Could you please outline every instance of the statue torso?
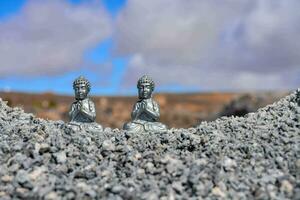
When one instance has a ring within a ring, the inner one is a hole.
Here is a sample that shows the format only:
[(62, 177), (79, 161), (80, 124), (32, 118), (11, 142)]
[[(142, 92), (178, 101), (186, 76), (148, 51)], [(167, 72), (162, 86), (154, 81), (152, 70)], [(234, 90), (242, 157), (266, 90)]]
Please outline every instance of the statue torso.
[[(159, 115), (159, 110), (158, 105), (154, 100), (150, 98), (151, 99), (139, 100), (136, 104), (136, 109), (141, 109), (142, 104), (145, 103), (147, 108), (148, 109), (149, 109)], [(158, 120), (154, 118), (146, 112), (144, 111), (142, 111), (142, 112), (137, 119), (140, 120), (151, 122), (154, 122)]]
[(84, 114), (78, 110), (78, 107), (80, 107), (88, 114), (92, 116), (95, 114), (95, 106), (93, 102), (88, 98), (85, 98), (87, 99), (75, 101), (72, 105), (71, 112), (71, 121), (80, 122), (94, 122), (90, 119)]

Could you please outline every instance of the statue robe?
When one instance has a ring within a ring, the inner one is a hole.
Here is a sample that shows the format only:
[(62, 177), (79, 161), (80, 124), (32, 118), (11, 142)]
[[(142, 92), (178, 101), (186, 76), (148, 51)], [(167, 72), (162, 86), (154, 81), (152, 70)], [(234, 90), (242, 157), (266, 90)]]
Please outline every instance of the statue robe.
[[(158, 122), (160, 115), (159, 105), (154, 100), (150, 98), (151, 99), (140, 100), (135, 104), (133, 110), (131, 114), (132, 120), (132, 122), (126, 123), (123, 128), (124, 130), (128, 130), (129, 132), (133, 132), (137, 133), (142, 132), (163, 132), (167, 130), (167, 129), (166, 125), (162, 124), (163, 123)], [(145, 108), (143, 111), (142, 108), (142, 104), (146, 104)]]
[(103, 129), (101, 125), (95, 122), (96, 116), (96, 111), (94, 102), (88, 98), (82, 100), (75, 101), (71, 106), (71, 108), (69, 113), (70, 119), (70, 123), (69, 123), (75, 130), (79, 129), (86, 129), (91, 131), (94, 130), (98, 131)]
[[(72, 103), (71, 109), (69, 113), (70, 119), (71, 117), (71, 122), (76, 122), (89, 123), (94, 122), (96, 117), (96, 113), (95, 104), (88, 98), (85, 99), (80, 101), (76, 101)], [(78, 107), (81, 107), (81, 109), (78, 109)]]

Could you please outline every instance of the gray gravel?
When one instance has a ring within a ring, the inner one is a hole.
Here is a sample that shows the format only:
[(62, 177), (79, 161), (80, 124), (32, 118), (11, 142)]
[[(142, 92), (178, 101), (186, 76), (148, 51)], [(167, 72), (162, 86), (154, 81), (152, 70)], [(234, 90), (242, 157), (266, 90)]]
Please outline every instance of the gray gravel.
[(77, 132), (71, 129), (63, 121), (49, 121), (36, 118), (31, 114), (24, 113), (22, 109), (9, 107), (0, 99), (0, 199), (148, 199), (280, 199), (300, 199), (300, 90), (282, 99), (278, 102), (242, 117), (223, 117), (213, 122), (203, 122), (195, 128), (183, 129), (172, 129), (163, 134), (149, 133), (144, 133), (133, 135), (120, 130), (107, 128), (102, 132), (92, 132), (88, 130)]

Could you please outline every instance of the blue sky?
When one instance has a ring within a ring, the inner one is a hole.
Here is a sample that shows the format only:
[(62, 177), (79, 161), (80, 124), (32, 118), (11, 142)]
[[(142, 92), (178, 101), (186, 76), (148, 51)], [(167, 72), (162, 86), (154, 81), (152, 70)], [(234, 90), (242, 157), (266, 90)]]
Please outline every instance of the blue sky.
[(224, 0), (224, 2), (191, 0), (187, 2), (179, 0), (44, 0), (0, 0), (0, 90), (31, 92), (54, 92), (62, 94), (72, 94), (72, 81), (80, 75), (86, 76), (92, 83), (92, 95), (136, 95), (136, 81), (141, 75), (148, 74), (156, 81), (156, 92), (182, 92), (272, 90), (293, 90), (300, 86), (300, 16), (299, 12), (300, 0), (250, 0), (238, 1)]
[(5, 0), (4, 1), (0, 1), (0, 14), (1, 20), (5, 20), (4, 19), (9, 17), (17, 13), (22, 7), (25, 3), (25, 0), (17, 0), (13, 1)]
[[(72, 83), (74, 79), (80, 75), (86, 76), (93, 83), (97, 83), (98, 78), (108, 79), (106, 78), (95, 74), (84, 66), (80, 66), (81, 69), (59, 75), (51, 76), (44, 75), (31, 77), (17, 76), (13, 76), (5, 77), (0, 79), (0, 90), (8, 90), (28, 92), (55, 92), (63, 94), (69, 94), (73, 93), (72, 88)], [(112, 57), (110, 49), (112, 48), (113, 42), (111, 38), (108, 38), (98, 44), (95, 44), (95, 48), (88, 49), (84, 56), (85, 60), (89, 63), (99, 64), (100, 65), (105, 62), (112, 62), (112, 72), (107, 81), (108, 83), (103, 87), (97, 84), (92, 89), (92, 94), (111, 95), (126, 95), (131, 93), (129, 92), (120, 92), (120, 86), (122, 77), (124, 74), (127, 62), (127, 59), (123, 57)], [(0, 0), (0, 20), (4, 21), (18, 14), (24, 5), (27, 3), (26, 0)], [(102, 3), (113, 19), (126, 2), (125, 0), (102, 0)], [(90, 0), (69, 0), (70, 3), (79, 6), (84, 3), (86, 3)]]

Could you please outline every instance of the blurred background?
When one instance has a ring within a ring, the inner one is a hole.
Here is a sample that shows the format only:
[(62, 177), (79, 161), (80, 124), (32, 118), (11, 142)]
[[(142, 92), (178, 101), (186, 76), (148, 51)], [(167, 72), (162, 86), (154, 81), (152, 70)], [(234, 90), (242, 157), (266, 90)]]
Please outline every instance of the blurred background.
[(74, 98), (72, 84), (73, 80), (83, 74), (92, 84), (91, 96), (97, 107), (97, 121), (103, 125), (121, 129), (124, 122), (130, 120), (130, 114), (137, 95), (136, 83), (138, 78), (145, 74), (151, 75), (156, 84), (154, 97), (161, 105), (161, 121), (171, 127), (187, 127), (194, 126), (204, 120), (210, 121), (222, 116), (242, 116), (279, 99), (300, 86), (300, 0), (115, 0), (0, 0), (0, 97), (8, 102), (9, 106), (18, 106), (24, 108), (26, 112), (31, 112), (42, 118), (68, 121), (67, 113)]

